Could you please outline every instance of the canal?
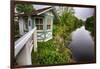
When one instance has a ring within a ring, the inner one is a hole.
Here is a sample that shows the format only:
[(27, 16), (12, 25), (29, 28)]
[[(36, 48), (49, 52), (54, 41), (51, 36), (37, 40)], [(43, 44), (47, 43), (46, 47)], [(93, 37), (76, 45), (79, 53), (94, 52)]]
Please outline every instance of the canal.
[(79, 28), (74, 31), (73, 31), (71, 35), (72, 35), (72, 41), (69, 46), (70, 50), (71, 48), (72, 53), (72, 57), (77, 63), (80, 62), (78, 63), (83, 62), (81, 63), (86, 62), (93, 62), (94, 56), (94, 42), (91, 35), (90, 36), (90, 32), (85, 29), (85, 26), (83, 26)]

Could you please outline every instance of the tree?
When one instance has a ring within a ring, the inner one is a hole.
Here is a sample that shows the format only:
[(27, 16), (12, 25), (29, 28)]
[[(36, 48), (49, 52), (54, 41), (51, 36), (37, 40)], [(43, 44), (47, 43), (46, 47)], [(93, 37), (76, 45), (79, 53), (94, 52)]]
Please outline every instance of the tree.
[(90, 16), (92, 17), (87, 18), (86, 22), (84, 23), (86, 23), (85, 26), (88, 31), (90, 31), (92, 36), (94, 35), (94, 19), (95, 21), (94, 16)]
[(80, 19), (76, 18), (75, 23), (75, 28), (80, 28), (83, 24), (84, 26), (84, 21)]
[(17, 9), (18, 13), (24, 13), (22, 12), (27, 13), (31, 13), (34, 9), (33, 10), (33, 5), (31, 4), (17, 4), (16, 7), (16, 11)]

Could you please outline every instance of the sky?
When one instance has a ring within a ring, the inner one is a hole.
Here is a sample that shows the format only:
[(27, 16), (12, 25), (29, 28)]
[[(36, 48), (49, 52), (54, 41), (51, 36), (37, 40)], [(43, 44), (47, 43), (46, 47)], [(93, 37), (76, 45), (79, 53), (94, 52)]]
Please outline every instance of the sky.
[[(94, 11), (94, 8), (86, 8), (80, 7), (82, 8), (78, 7), (74, 7), (75, 12), (75, 16), (79, 19), (82, 19), (84, 21), (89, 17), (93, 15)], [(47, 5), (34, 5), (35, 10), (36, 9), (40, 9), (46, 7), (50, 7)]]
[(75, 16), (78, 17), (78, 18), (83, 20), (84, 21), (89, 17), (93, 15), (94, 11), (94, 8), (86, 8), (74, 7), (75, 11)]
[(48, 5), (33, 5), (33, 6), (36, 10), (39, 9), (47, 7), (51, 7)]

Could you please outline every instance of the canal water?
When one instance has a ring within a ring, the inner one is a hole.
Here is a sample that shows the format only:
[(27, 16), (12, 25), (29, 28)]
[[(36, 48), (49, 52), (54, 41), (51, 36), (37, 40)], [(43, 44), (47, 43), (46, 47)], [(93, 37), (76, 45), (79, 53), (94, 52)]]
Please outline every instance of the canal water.
[(72, 34), (72, 41), (69, 46), (69, 48), (70, 48), (72, 52), (72, 56), (75, 61), (78, 62), (93, 62), (94, 56), (94, 43), (89, 31), (88, 32), (85, 28), (85, 26), (81, 26), (83, 27), (77, 29), (73, 32), (72, 32), (71, 36)]

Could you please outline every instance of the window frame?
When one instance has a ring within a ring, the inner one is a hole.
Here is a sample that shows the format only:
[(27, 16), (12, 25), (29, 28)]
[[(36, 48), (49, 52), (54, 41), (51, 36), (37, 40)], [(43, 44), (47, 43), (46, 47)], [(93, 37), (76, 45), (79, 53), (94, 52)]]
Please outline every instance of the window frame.
[[(44, 29), (44, 21), (43, 17), (36, 17), (34, 18), (35, 22), (35, 25), (36, 27), (39, 26), (39, 30), (37, 27), (38, 32), (39, 31), (42, 31)], [(40, 20), (39, 21), (38, 25), (36, 22), (36, 19), (41, 19), (42, 19), (43, 23), (40, 23)], [(43, 26), (43, 28), (41, 30), (40, 27), (41, 29), (40, 25)]]
[[(51, 25), (52, 27), (52, 18), (49, 18), (52, 16), (48, 15), (50, 17), (47, 18), (47, 26), (46, 24), (47, 28), (48, 31), (52, 29)], [(50, 22), (49, 24), (48, 22), (49, 20)], [(49, 25), (49, 29), (48, 27)]]

